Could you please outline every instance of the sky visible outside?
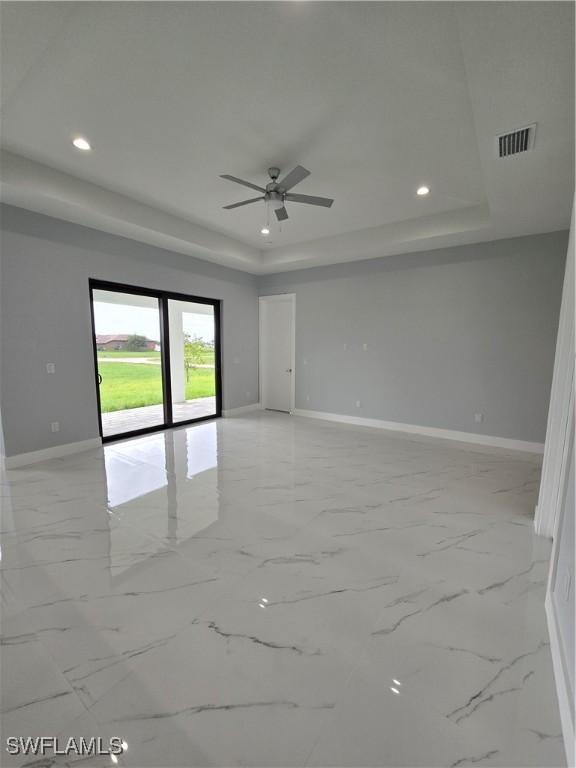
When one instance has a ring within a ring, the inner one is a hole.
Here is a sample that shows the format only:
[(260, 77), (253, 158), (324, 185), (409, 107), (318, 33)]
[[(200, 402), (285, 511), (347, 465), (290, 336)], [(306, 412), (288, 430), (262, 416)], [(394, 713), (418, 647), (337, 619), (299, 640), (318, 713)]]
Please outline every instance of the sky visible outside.
[[(95, 300), (94, 305), (96, 335), (111, 334), (138, 334), (156, 342), (160, 341), (159, 320), (159, 314), (157, 309), (99, 302)], [(214, 322), (213, 315), (184, 313), (183, 318), (184, 333), (188, 334), (192, 337), (199, 337), (210, 343), (214, 343)]]

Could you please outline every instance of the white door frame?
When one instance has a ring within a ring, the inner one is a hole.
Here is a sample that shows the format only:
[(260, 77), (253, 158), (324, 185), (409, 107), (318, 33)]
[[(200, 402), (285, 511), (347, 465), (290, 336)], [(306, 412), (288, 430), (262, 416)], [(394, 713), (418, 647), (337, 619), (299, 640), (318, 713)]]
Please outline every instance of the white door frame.
[[(573, 717), (573, 695), (566, 655), (574, 650), (566, 647), (556, 612), (556, 602), (553, 595), (558, 590), (558, 566), (561, 528), (564, 514), (571, 512), (565, 507), (568, 490), (569, 466), (565, 465), (560, 496), (560, 507), (555, 521), (555, 525), (545, 605), (556, 688), (560, 713), (565, 751), (568, 765), (574, 765), (575, 747), (575, 725)], [(567, 440), (566, 452), (568, 456), (573, 456), (574, 444), (574, 423), (571, 418), (569, 433)], [(573, 419), (574, 403), (572, 396), (571, 409)]]
[(291, 367), (290, 408), (290, 414), (295, 410), (295, 382), (296, 372), (295, 357), (296, 335), (296, 296), (293, 292), (289, 294), (285, 293), (262, 296), (259, 297), (259, 382), (260, 402), (261, 408), (265, 408), (266, 397), (264, 376), (263, 354), (264, 314), (263, 309), (266, 303), (285, 301), (290, 301), (292, 309)]
[(575, 329), (574, 325), (575, 289), (575, 251), (574, 232), (576, 215), (573, 207), (564, 279), (548, 417), (541, 479), (538, 502), (534, 522), (535, 532), (540, 535), (551, 538), (556, 531), (560, 506), (562, 502), (563, 478), (566, 472), (567, 451), (570, 428), (574, 410), (573, 401), (575, 354)]

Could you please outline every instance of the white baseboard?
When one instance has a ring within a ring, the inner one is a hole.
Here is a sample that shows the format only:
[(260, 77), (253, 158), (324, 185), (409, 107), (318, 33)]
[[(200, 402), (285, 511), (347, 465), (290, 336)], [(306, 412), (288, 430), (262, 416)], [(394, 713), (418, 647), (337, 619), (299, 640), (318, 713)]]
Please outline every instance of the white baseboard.
[(544, 447), (543, 443), (538, 443), (459, 431), (386, 421), (377, 419), (349, 416), (309, 410), (295, 409), (292, 413), (297, 416), (301, 416), (354, 425), (401, 432), (456, 441), (539, 454), (543, 453)]
[(5, 458), (5, 463), (6, 469), (12, 469), (22, 467), (40, 462), (73, 454), (99, 447), (103, 444), (100, 437), (82, 441), (73, 443), (60, 445), (27, 453), (19, 454)]
[(252, 411), (259, 410), (261, 409), (261, 403), (255, 403), (248, 405), (239, 407), (231, 409), (226, 409), (221, 412), (224, 417), (228, 417), (238, 415)]
[(575, 766), (575, 728), (572, 711), (573, 701), (564, 658), (552, 594), (548, 592), (545, 602), (552, 660), (561, 721), (563, 738), (568, 766)]

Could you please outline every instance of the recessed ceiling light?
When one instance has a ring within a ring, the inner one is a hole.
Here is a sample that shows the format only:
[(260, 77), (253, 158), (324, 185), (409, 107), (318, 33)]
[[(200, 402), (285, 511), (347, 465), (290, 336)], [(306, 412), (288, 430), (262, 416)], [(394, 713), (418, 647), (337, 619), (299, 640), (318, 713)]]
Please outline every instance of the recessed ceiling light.
[(424, 196), (428, 195), (430, 191), (429, 187), (425, 186), (422, 186), (417, 189), (416, 194), (419, 196)]
[(269, 228), (266, 227), (262, 228), (261, 231), (260, 231), (262, 235), (268, 235), (270, 232)]
[(87, 151), (91, 150), (91, 146), (89, 142), (85, 138), (81, 137), (77, 137), (73, 139), (73, 145), (78, 149), (83, 151)]

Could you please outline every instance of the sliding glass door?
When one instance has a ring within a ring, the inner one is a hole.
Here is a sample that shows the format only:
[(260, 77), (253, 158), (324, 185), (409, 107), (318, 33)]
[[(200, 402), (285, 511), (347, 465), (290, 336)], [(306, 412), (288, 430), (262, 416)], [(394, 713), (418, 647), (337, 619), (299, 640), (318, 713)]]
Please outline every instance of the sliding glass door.
[(91, 280), (90, 285), (96, 379), (101, 434), (104, 440), (151, 431), (221, 415), (220, 334), (219, 301)]
[(172, 420), (176, 423), (199, 417), (215, 416), (217, 412), (217, 400), (216, 395), (217, 383), (215, 359), (215, 342), (216, 336), (215, 309), (213, 305), (172, 299), (168, 299), (168, 310), (170, 341), (171, 395)]
[(165, 424), (159, 299), (153, 297), (108, 290), (94, 289), (93, 294), (93, 306), (98, 383), (99, 387), (102, 436), (107, 437)]

